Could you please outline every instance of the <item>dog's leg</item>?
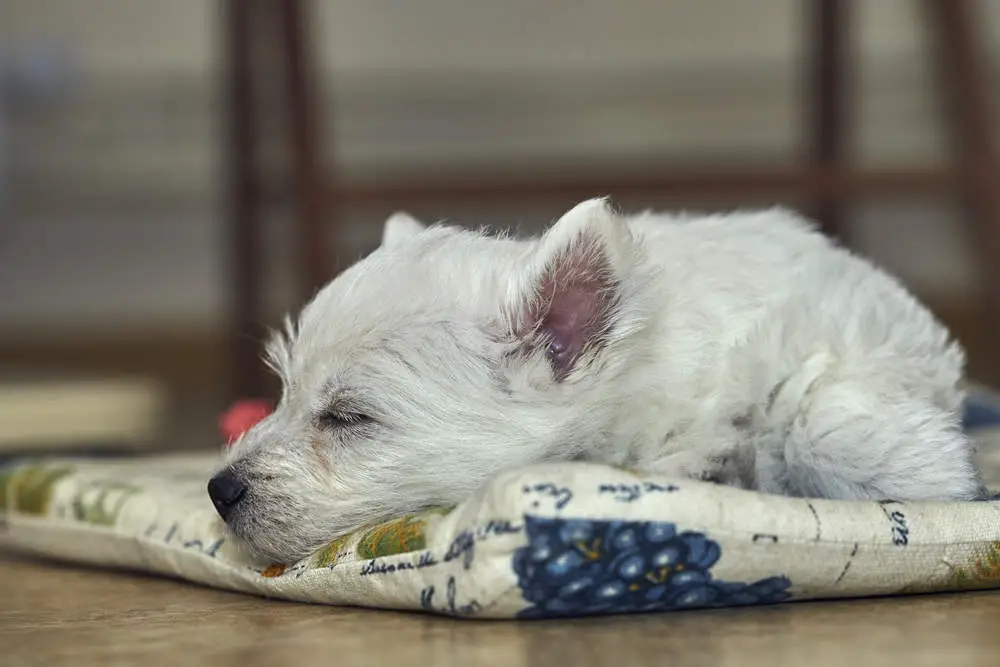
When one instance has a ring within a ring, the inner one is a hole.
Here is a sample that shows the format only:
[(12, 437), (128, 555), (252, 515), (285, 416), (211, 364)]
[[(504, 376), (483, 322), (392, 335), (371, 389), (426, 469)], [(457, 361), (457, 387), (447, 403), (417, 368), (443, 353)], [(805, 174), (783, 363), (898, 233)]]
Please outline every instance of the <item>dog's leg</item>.
[(961, 431), (957, 415), (933, 402), (930, 398), (893, 383), (887, 374), (880, 377), (875, 373), (846, 379), (822, 378), (805, 400), (781, 439), (757, 453), (756, 465), (759, 490), (798, 496), (845, 499), (904, 500), (973, 500), (981, 491), (972, 459), (973, 445)]

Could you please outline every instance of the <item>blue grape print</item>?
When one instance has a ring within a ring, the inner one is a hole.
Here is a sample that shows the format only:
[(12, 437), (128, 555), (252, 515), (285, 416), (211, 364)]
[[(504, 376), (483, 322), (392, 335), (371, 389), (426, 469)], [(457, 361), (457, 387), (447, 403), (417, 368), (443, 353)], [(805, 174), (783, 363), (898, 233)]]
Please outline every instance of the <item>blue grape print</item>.
[(752, 583), (713, 580), (711, 569), (721, 556), (720, 546), (699, 532), (678, 532), (674, 524), (661, 522), (594, 521), (526, 516), (524, 524), (529, 543), (515, 552), (513, 566), (523, 598), (531, 604), (518, 615), (522, 618), (574, 616), (777, 603), (788, 599), (791, 582), (784, 576), (775, 576)]

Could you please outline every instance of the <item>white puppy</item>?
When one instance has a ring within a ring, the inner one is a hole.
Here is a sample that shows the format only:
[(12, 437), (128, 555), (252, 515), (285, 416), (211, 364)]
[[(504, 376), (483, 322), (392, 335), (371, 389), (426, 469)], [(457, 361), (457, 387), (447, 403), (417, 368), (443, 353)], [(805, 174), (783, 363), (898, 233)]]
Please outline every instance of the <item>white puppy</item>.
[(427, 227), (400, 213), (386, 223), (382, 246), (327, 285), (267, 351), (285, 387), (277, 409), (232, 447), (226, 465), (208, 486), (214, 502), (232, 531), (268, 557), (288, 562), (357, 527), (429, 506), (458, 503), (494, 473), (535, 462), (583, 460), (729, 484), (788, 495), (845, 499), (972, 500), (980, 492), (970, 442), (960, 431), (962, 352), (939, 323), (895, 279), (831, 243), (792, 213), (779, 209), (690, 219), (650, 213), (624, 218), (600, 199), (583, 202), (561, 217), (542, 238), (518, 241), (446, 226)]

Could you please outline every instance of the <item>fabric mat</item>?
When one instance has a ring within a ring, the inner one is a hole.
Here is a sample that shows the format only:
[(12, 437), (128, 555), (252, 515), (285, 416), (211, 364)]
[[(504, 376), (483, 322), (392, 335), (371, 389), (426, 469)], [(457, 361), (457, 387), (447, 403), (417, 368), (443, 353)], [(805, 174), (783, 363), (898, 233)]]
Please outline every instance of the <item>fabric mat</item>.
[[(536, 618), (776, 603), (788, 601), (1000, 587), (1000, 501), (956, 503), (850, 502), (783, 498), (691, 481), (679, 481), (582, 463), (539, 465), (497, 476), (460, 506), (410, 516), (338, 538), (299, 563), (278, 564), (257, 560), (227, 536), (204, 488), (219, 459), (215, 454), (119, 459), (44, 458), (11, 462), (0, 468), (0, 506), (6, 547), (73, 562), (158, 573), (211, 586), (265, 596), (325, 604), (417, 610), (460, 617)], [(979, 459), (990, 488), (1000, 489), (1000, 400), (982, 391), (970, 398), (965, 426), (979, 441)]]

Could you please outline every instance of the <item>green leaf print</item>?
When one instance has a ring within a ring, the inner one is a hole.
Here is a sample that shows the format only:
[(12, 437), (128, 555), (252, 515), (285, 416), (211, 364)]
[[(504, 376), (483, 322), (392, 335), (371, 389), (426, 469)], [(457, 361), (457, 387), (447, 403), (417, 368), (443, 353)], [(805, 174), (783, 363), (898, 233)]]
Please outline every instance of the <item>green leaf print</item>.
[(67, 466), (52, 467), (41, 464), (14, 466), (0, 470), (0, 509), (41, 516), (48, 514), (54, 487), (60, 481), (74, 472), (74, 468)]

